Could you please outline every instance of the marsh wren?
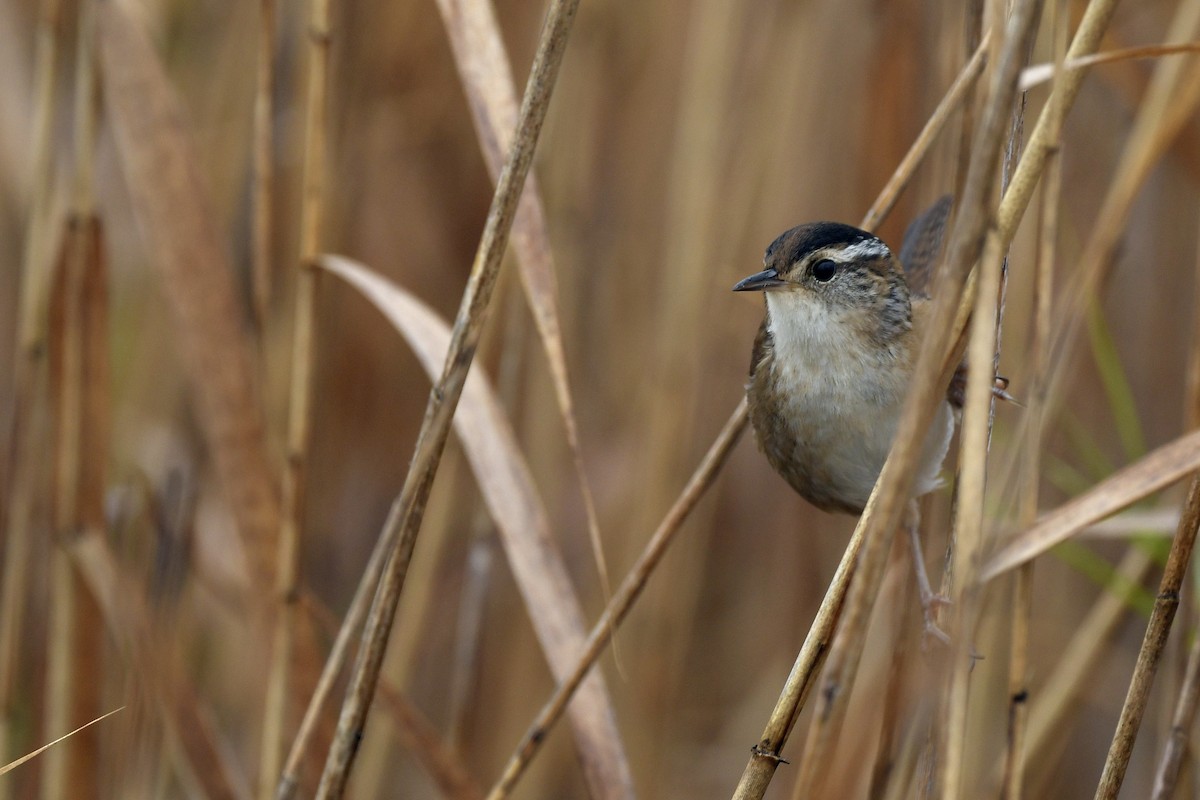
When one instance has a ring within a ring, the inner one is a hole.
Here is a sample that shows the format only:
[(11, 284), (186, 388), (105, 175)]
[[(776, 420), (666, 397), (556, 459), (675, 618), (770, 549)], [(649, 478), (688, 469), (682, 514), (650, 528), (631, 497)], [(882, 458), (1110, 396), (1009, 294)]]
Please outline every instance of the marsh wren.
[[(766, 250), (763, 270), (736, 283), (734, 291), (764, 291), (766, 314), (754, 343), (747, 389), (749, 414), (760, 448), (776, 471), (804, 498), (822, 510), (861, 514), (881, 471), (895, 435), (932, 304), (924, 288), (937, 255), (951, 202), (946, 196), (910, 225), (899, 261), (884, 242), (867, 231), (828, 221), (801, 225), (784, 232)], [(952, 390), (938, 407), (917, 463), (913, 494), (916, 498), (936, 488), (955, 424)], [(932, 595), (918, 549), (913, 552), (928, 624)]]

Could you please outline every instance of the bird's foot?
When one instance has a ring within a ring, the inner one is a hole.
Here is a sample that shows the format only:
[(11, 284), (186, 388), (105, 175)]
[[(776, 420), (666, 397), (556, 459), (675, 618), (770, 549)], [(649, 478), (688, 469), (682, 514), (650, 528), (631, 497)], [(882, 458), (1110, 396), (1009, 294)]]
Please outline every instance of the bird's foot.
[(921, 586), (918, 580), (924, 625), (923, 630), (923, 643), (935, 639), (947, 646), (951, 644), (950, 636), (938, 625), (936, 618), (936, 612), (938, 608), (952, 605), (951, 599), (945, 595), (933, 592), (927, 585)]
[(934, 615), (929, 608), (925, 608), (923, 614), (924, 622), (922, 643), (924, 647), (931, 640), (936, 640), (944, 646), (949, 646), (951, 643), (951, 637), (944, 631), (938, 625)]

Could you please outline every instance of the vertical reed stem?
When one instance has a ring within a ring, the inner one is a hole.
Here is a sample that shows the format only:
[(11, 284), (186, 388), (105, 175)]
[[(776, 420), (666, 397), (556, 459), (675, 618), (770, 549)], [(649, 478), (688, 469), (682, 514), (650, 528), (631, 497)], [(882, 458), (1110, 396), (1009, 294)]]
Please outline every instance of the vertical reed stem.
[[(299, 262), (297, 277), (285, 448), (287, 456), (283, 479), (281, 526), (278, 544), (276, 579), (277, 602), (267, 689), (258, 792), (260, 800), (268, 800), (274, 791), (278, 779), (283, 787), (288, 777), (279, 775), (284, 726), (287, 715), (293, 635), (296, 622), (298, 540), (303, 527), (306, 468), (308, 454), (318, 272), (313, 265), (321, 250), (329, 99), (328, 75), (330, 52), (330, 0), (310, 0), (309, 51)], [(256, 236), (257, 267), (255, 288), (262, 325), (269, 291), (269, 243), (270, 185), (270, 140), (269, 100), (262, 97), (271, 92), (270, 67), (263, 65), (273, 59), (273, 0), (263, 0), (259, 82), (257, 173), (259, 179)]]
[(368, 619), (347, 696), (318, 791), (318, 798), (341, 798), (364, 728), (396, 610), (430, 491), (449, 432), (451, 420), (475, 352), (515, 214), (518, 200), (527, 177), (579, 0), (554, 0), (549, 10), (523, 101), (511, 152), (500, 177), (470, 277), (461, 302), (443, 372), (431, 391), (415, 452), (400, 496), (401, 518), (381, 532), (380, 538), (389, 542), (389, 556)]
[[(27, 594), (31, 576), (31, 529), (34, 501), (43, 474), (38, 468), (38, 451), (45, 443), (37, 440), (45, 426), (44, 404), (38, 401), (44, 389), (50, 271), (49, 250), (53, 229), (51, 218), (54, 162), (53, 154), (57, 77), (61, 55), (59, 40), (61, 0), (48, 0), (42, 4), (35, 45), (33, 148), (32, 198), (27, 218), (21, 268), (21, 290), (18, 309), (18, 338), (12, 375), (15, 395), (7, 432), (7, 484), (5, 488), (4, 568), (0, 598), (0, 761), (8, 761), (13, 712), (17, 699), (14, 693)], [(9, 781), (0, 781), (0, 800), (6, 798), (11, 788)]]

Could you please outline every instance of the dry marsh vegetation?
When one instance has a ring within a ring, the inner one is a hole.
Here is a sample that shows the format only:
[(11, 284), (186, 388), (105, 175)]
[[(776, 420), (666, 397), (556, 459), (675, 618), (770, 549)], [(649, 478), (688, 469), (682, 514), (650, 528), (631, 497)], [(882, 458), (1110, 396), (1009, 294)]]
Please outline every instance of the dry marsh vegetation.
[[(1194, 747), (1200, 673), (1193, 549), (1200, 513), (1200, 329), (1197, 236), (1200, 225), (1200, 2), (732, 2), (614, 3), (603, 0), (192, 4), (156, 0), (14, 0), (0, 5), (0, 229), (4, 412), (0, 640), (1, 797), (1100, 797), (1193, 797), (1200, 791)], [(745, 434), (743, 380), (761, 305), (729, 291), (779, 231), (806, 219), (857, 221), (897, 247), (908, 219), (948, 190), (957, 201), (935, 287), (935, 313), (891, 460), (861, 521), (812, 510), (774, 474)], [(994, 403), (990, 371), (973, 368), (946, 488), (921, 502), (922, 533), (951, 645), (924, 641), (902, 524), (916, 450), (942, 388), (965, 353), (971, 364), (997, 363), (1019, 403)]]

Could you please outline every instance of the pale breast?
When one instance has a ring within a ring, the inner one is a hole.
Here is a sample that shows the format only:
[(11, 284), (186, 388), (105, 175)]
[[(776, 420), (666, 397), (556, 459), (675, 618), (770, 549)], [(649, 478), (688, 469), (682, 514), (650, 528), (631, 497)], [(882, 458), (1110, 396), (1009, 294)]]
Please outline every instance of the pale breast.
[[(911, 344), (907, 337), (888, 350), (852, 346), (846, 340), (844, 323), (819, 306), (799, 308), (794, 304), (770, 314), (768, 325), (771, 343), (749, 389), (750, 413), (759, 443), (771, 463), (800, 494), (820, 508), (858, 513), (864, 507), (892, 444), (905, 397)], [(943, 403), (926, 439), (914, 484), (914, 495), (927, 493), (940, 485), (938, 477), (955, 423), (949, 405)], [(769, 306), (781, 300), (768, 296)]]

